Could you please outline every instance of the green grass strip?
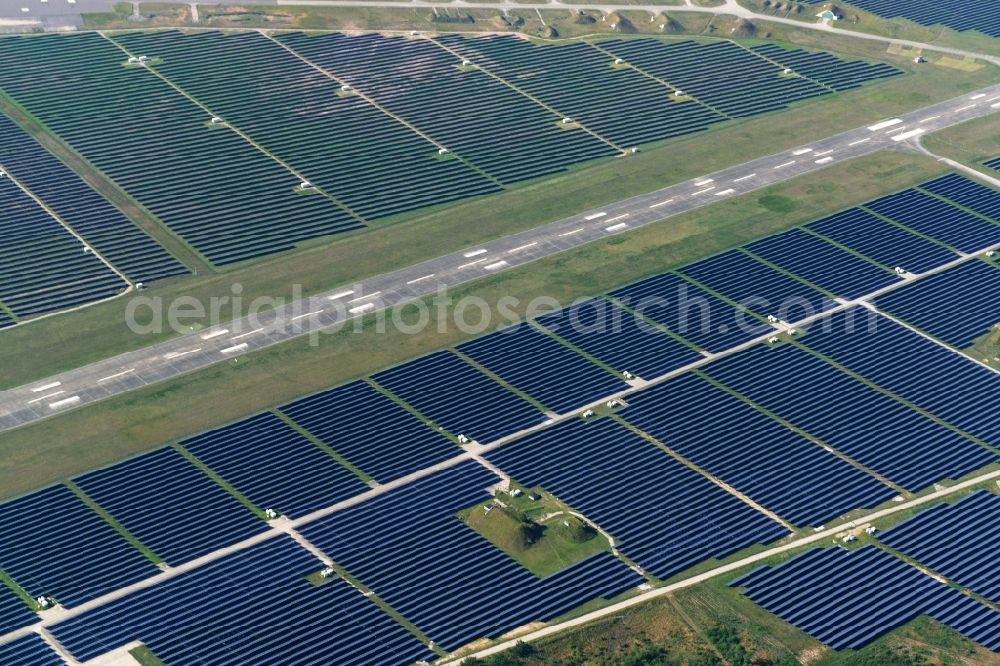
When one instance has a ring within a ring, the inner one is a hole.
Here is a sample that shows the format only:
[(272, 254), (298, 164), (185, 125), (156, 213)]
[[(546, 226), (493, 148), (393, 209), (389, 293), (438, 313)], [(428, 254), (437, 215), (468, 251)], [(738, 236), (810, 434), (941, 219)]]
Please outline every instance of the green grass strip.
[(160, 557), (126, 529), (123, 525), (72, 481), (67, 480), (63, 483), (90, 509), (96, 513), (117, 532), (125, 540), (154, 564), (159, 564), (164, 561)]
[(294, 430), (335, 460), (339, 464), (345, 468), (365, 483), (370, 483), (374, 482), (374, 478), (355, 465), (338, 453), (330, 446), (307, 430), (277, 408), (270, 410), (280, 419), (287, 424)]
[(196, 467), (210, 477), (214, 482), (261, 519), (266, 521), (267, 517), (264, 510), (257, 506), (203, 462), (193, 454), (180, 445), (175, 443), (171, 446), (175, 450)]

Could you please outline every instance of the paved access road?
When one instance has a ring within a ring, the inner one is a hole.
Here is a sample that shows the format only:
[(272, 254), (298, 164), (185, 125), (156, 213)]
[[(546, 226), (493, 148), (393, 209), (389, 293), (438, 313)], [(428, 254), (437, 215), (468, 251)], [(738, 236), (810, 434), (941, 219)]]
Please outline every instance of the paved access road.
[(754, 160), (580, 214), (323, 293), (258, 316), (256, 323), (246, 318), (211, 329), (185, 335), (69, 371), (23, 386), (0, 392), (0, 432), (62, 412), (228, 360), (386, 308), (431, 295), (462, 284), (714, 203), (824, 168), (832, 164), (885, 149), (918, 150), (918, 139), (925, 134), (1000, 111), (1000, 84), (996, 85), (896, 117), (819, 140), (794, 149)]

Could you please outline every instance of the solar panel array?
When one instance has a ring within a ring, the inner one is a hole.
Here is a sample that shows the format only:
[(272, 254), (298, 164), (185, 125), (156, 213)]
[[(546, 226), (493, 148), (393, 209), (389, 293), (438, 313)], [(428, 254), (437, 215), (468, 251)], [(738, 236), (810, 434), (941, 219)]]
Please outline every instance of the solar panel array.
[(633, 146), (706, 129), (710, 124), (726, 120), (725, 116), (693, 100), (677, 102), (673, 100), (673, 89), (628, 67), (612, 67), (613, 57), (588, 43), (576, 42), (564, 45), (538, 45), (520, 37), (495, 35), (473, 38), (456, 35), (446, 35), (436, 38), (439, 42), (542, 101), (559, 112), (579, 122), (620, 146)]
[(38, 618), (21, 599), (18, 595), (4, 585), (0, 584), (0, 636), (36, 622)]
[(722, 113), (732, 117), (745, 117), (781, 109), (796, 101), (831, 93), (829, 89), (801, 77), (783, 76), (781, 67), (732, 42), (699, 42), (691, 41), (667, 42), (651, 39), (600, 41), (598, 46), (624, 61), (690, 95)]
[(601, 526), (617, 540), (619, 550), (657, 578), (665, 579), (707, 558), (721, 558), (756, 543), (767, 543), (788, 534), (785, 528), (622, 425), (606, 418), (591, 421), (576, 418), (528, 435), (486, 454), (487, 459), (526, 487), (540, 486)]
[(375, 381), (411, 405), (439, 426), (456, 435), (462, 434), (481, 443), (489, 442), (539, 424), (546, 419), (545, 415), (528, 402), (450, 352), (441, 351), (372, 375)]
[(888, 267), (901, 267), (912, 273), (922, 273), (959, 258), (959, 254), (900, 226), (895, 225), (861, 208), (851, 208), (808, 224), (804, 228), (831, 240)]
[(281, 407), (281, 411), (348, 460), (377, 481), (384, 483), (443, 461), (458, 454), (460, 450), (448, 439), (389, 398), (365, 382), (357, 381), (301, 399)]
[[(994, 37), (1000, 37), (1000, 19), (991, 0), (966, 0), (956, 3), (943, 3), (936, 0), (851, 0), (851, 4), (880, 16), (889, 17), (901, 17), (922, 25), (940, 24), (957, 31), (975, 30)], [(820, 0), (807, 0), (815, 3)]]
[(994, 264), (984, 261), (969, 261), (878, 297), (874, 302), (879, 308), (910, 323), (956, 347), (965, 348), (1000, 321), (1000, 313), (994, 305), (1000, 300), (1000, 270)]
[(773, 315), (784, 321), (792, 322), (834, 307), (836, 302), (821, 292), (757, 260), (737, 248), (681, 268), (680, 272), (740, 305), (761, 315)]
[(747, 244), (745, 248), (760, 257), (786, 271), (806, 280), (835, 295), (848, 299), (853, 299), (889, 286), (901, 279), (898, 275), (854, 255), (800, 229), (795, 229)]
[(1000, 193), (978, 182), (954, 173), (950, 173), (919, 185), (921, 189), (946, 198), (972, 211), (1000, 223)]
[(1000, 375), (880, 315), (872, 317), (873, 329), (858, 330), (850, 324), (851, 319), (860, 322), (872, 313), (857, 308), (833, 314), (828, 323), (811, 327), (802, 342), (880, 386), (889, 390), (951, 424), (995, 447), (1000, 446), (1000, 424), (995, 417), (997, 410), (997, 398), (1000, 394)]
[(838, 91), (859, 87), (865, 82), (877, 79), (892, 77), (902, 73), (899, 69), (886, 63), (871, 63), (859, 60), (844, 61), (826, 52), (808, 51), (800, 49), (786, 49), (774, 44), (762, 44), (751, 49), (756, 53), (778, 63), (783, 67), (792, 69), (794, 73), (805, 77)]
[(651, 379), (700, 359), (702, 355), (683, 343), (673, 338), (643, 319), (604, 299), (598, 298), (589, 300), (538, 318), (536, 322), (620, 372), (628, 372), (643, 378)]
[(492, 472), (470, 460), (303, 526), (299, 531), (439, 645), (450, 651), (481, 637), (495, 637), (511, 629), (538, 620), (547, 620), (592, 598), (612, 596), (642, 583), (642, 578), (604, 550), (549, 576), (538, 578), (461, 522), (455, 513), (489, 497), (484, 489), (500, 481)]
[(61, 484), (0, 505), (5, 518), (0, 524), (0, 567), (23, 589), (32, 597), (51, 596), (65, 607), (72, 607), (157, 573), (158, 569), (70, 490)]
[(814, 548), (773, 567), (761, 567), (731, 582), (730, 586), (746, 588), (745, 595), (766, 609), (834, 649), (859, 648), (894, 628), (920, 615), (927, 615), (993, 650), (1000, 650), (1000, 613), (925, 574), (872, 544), (853, 550), (838, 548)]
[(1000, 243), (1000, 227), (935, 197), (912, 188), (863, 204), (869, 209), (909, 228), (964, 252), (973, 252), (993, 244)]
[(38, 634), (30, 634), (21, 638), (0, 645), (0, 662), (6, 666), (65, 666), (66, 662), (53, 650), (45, 642)]
[(1000, 569), (996, 565), (997, 554), (1000, 550), (1000, 497), (985, 490), (979, 490), (952, 504), (938, 504), (878, 534), (880, 541), (934, 571), (996, 603), (1000, 603)]
[(295, 518), (369, 490), (368, 485), (293, 428), (272, 413), (264, 413), (225, 427), (211, 431), (180, 443), (188, 450), (258, 507), (274, 510)]
[(258, 518), (173, 449), (164, 448), (76, 478), (74, 482), (124, 526), (128, 531), (170, 565), (181, 564), (252, 536), (266, 529), (266, 523)]
[(536, 399), (548, 408), (560, 413), (567, 412), (628, 388), (628, 384), (529, 324), (521, 324), (461, 344), (456, 348), (516, 388)]
[(431, 40), (369, 34), (357, 36), (338, 34), (308, 35), (288, 32), (275, 38), (357, 89), (464, 158), (505, 184), (560, 171), (577, 162), (618, 153), (617, 149), (583, 130), (560, 127), (561, 117), (478, 69), (461, 69), (462, 58), (446, 51)]
[(995, 170), (1000, 171), (1000, 156), (992, 159), (985, 162), (985, 165)]
[(161, 245), (129, 220), (110, 203), (6, 116), (0, 115), (0, 166), (18, 180), (133, 282), (149, 282), (163, 278), (188, 273), (187, 269), (167, 252)]
[(127, 283), (91, 252), (85, 252), (83, 245), (33, 199), (16, 185), (10, 178), (0, 177), (0, 302), (18, 318), (47, 313), (114, 296), (126, 289)]
[(143, 643), (167, 666), (196, 664), (229, 665), (301, 663), (304, 658), (314, 663), (351, 665), (404, 664), (434, 657), (434, 653), (341, 578), (330, 578), (317, 587), (304, 578), (324, 566), (289, 537), (279, 536), (126, 596), (49, 627), (56, 639), (82, 662), (137, 640)]
[(745, 402), (692, 374), (685, 374), (631, 395), (623, 415), (626, 420), (671, 449), (793, 524), (817, 526), (859, 507), (870, 508), (897, 495), (891, 488), (758, 411)]
[(210, 115), (141, 65), (126, 66), (127, 54), (96, 32), (66, 35), (4, 39), (0, 55), (0, 87), (140, 202), (179, 235), (216, 264), (225, 264), (291, 247), (303, 239), (354, 228), (361, 224), (323, 195), (296, 193), (300, 179), (228, 128), (210, 126)]
[[(837, 450), (910, 491), (916, 491), (943, 478), (954, 478), (998, 459), (990, 451), (883, 394), (804, 350), (787, 344), (772, 348), (757, 347), (714, 361), (703, 368), (707, 374)], [(905, 355), (905, 363), (913, 363), (913, 352)], [(870, 337), (865, 331), (852, 334), (862, 338)], [(811, 333), (804, 338), (808, 344), (816, 333)]]
[(341, 84), (258, 32), (231, 33), (207, 32), (189, 35), (174, 31), (126, 33), (113, 38), (134, 53), (143, 53), (163, 58), (157, 69), (220, 116), (303, 173), (309, 182), (324, 189), (364, 218), (371, 219), (500, 189), (497, 185), (459, 160), (440, 160), (435, 145), (358, 95), (343, 95)]
[(619, 300), (632, 309), (662, 325), (709, 352), (720, 352), (764, 334), (773, 329), (753, 316), (732, 306), (716, 296), (673, 273), (665, 273), (610, 292), (611, 296)]

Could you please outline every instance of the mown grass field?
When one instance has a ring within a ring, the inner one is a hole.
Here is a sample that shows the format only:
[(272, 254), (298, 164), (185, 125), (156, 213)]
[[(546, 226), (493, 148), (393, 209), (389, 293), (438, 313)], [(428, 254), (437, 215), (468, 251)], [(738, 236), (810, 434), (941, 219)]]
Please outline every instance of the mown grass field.
[[(204, 302), (232, 295), (237, 284), (245, 303), (259, 296), (290, 297), (296, 284), (307, 295), (543, 223), (682, 180), (944, 99), (1000, 80), (1000, 74), (991, 67), (958, 76), (951, 70), (930, 65), (915, 67), (906, 59), (888, 55), (877, 44), (849, 38), (831, 38), (829, 48), (861, 57), (883, 57), (908, 71), (907, 75), (845, 93), (801, 103), (785, 112), (722, 125), (707, 133), (669, 140), (627, 158), (606, 159), (552, 178), (530, 182), (506, 192), (385, 220), (366, 230), (311, 242), (298, 251), (215, 272), (199, 266), (199, 275), (157, 283), (142, 295), (170, 301), (183, 294)], [(161, 340), (174, 334), (136, 336), (125, 324), (126, 299), (119, 299), (0, 332), (0, 390)], [(124, 201), (126, 211), (143, 219), (143, 227), (175, 246), (179, 243), (159, 223), (147, 219), (137, 205), (100, 177), (91, 179), (98, 188)], [(820, 36), (805, 30), (782, 27), (781, 39), (807, 46), (821, 47)], [(232, 312), (228, 303), (219, 308), (221, 320), (230, 320)], [(80, 158), (74, 166), (87, 167)]]
[[(0, 496), (12, 496), (77, 473), (174, 441), (304, 395), (453, 344), (467, 338), (452, 319), (439, 320), (436, 307), (428, 324), (420, 334), (404, 334), (391, 325), (379, 333), (375, 315), (366, 319), (360, 331), (349, 328), (321, 337), (316, 347), (303, 338), (81, 409), (0, 434)], [(601, 292), (821, 216), (881, 194), (914, 184), (944, 171), (943, 166), (929, 158), (899, 153), (879, 153), (840, 164), (767, 189), (726, 201), (465, 285), (451, 292), (450, 297), (477, 296), (489, 304), (492, 321), (497, 322), (496, 300), (510, 294), (520, 299), (520, 314), (532, 298), (546, 296), (562, 303)], [(401, 320), (411, 324), (418, 313), (415, 305), (402, 310)]]

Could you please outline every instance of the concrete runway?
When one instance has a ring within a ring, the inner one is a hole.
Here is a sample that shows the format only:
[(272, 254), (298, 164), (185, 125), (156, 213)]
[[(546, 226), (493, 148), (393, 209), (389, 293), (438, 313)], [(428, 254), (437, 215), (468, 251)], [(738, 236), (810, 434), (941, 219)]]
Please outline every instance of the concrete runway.
[(0, 431), (7, 430), (278, 344), (373, 312), (427, 296), (573, 248), (660, 221), (732, 197), (782, 182), (845, 160), (883, 150), (918, 150), (921, 135), (1000, 111), (1000, 84), (896, 117), (819, 140), (788, 151), (761, 158), (528, 230), (319, 294), (260, 315), (255, 323), (247, 318), (210, 329), (187, 334), (141, 349), (97, 362), (23, 386), (0, 392)]

